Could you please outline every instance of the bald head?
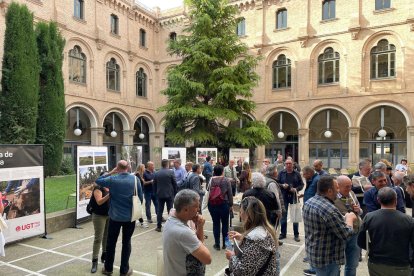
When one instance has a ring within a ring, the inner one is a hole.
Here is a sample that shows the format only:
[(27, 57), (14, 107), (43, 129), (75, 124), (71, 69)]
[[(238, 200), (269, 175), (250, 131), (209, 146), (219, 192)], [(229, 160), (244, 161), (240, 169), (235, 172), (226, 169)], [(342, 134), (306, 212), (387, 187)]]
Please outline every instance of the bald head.
[(315, 171), (319, 173), (322, 170), (323, 166), (323, 162), (320, 160), (318, 159), (313, 162), (313, 166), (315, 170)]
[(128, 168), (128, 162), (125, 160), (120, 160), (117, 164), (117, 168), (118, 172), (127, 172)]
[(349, 194), (352, 188), (352, 183), (351, 179), (348, 176), (342, 175), (337, 178), (337, 180), (339, 189), (339, 193), (343, 196), (349, 196)]

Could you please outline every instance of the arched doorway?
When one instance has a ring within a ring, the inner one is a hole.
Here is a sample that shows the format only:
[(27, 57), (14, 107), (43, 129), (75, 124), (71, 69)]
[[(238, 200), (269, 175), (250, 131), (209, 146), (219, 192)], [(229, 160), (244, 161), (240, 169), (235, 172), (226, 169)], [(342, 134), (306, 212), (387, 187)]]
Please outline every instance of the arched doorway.
[(311, 164), (316, 159), (320, 159), (323, 163), (325, 168), (332, 168), (339, 169), (348, 167), (349, 156), (348, 145), (348, 123), (344, 114), (337, 110), (333, 109), (326, 109), (317, 113), (311, 120), (309, 127), (309, 159)]
[(273, 132), (274, 140), (266, 146), (265, 151), (265, 156), (270, 159), (272, 163), (276, 161), (278, 154), (281, 154), (285, 160), (288, 156), (292, 157), (294, 161), (298, 162), (298, 125), (297, 121), (293, 115), (287, 112), (282, 111), (273, 115), (269, 120), (267, 124), (272, 131)]
[(105, 118), (103, 124), (104, 131), (103, 140), (103, 144), (108, 147), (108, 165), (110, 170), (116, 166), (117, 161), (121, 159), (121, 147), (123, 144), (123, 129), (124, 129), (122, 121), (118, 114), (115, 112), (110, 112)]
[[(407, 158), (407, 123), (403, 114), (396, 108), (388, 106), (379, 106), (367, 112), (362, 118), (360, 126), (360, 158), (369, 158), (375, 163), (382, 159), (386, 159), (394, 164), (398, 164), (400, 159)], [(380, 132), (381, 129), (386, 130)]]
[(135, 133), (133, 137), (133, 142), (134, 146), (141, 146), (142, 148), (142, 160), (143, 164), (146, 164), (150, 159), (149, 127), (147, 120), (145, 117), (141, 116), (142, 117), (138, 117), (134, 124), (134, 129)]
[(64, 153), (64, 158), (72, 158), (73, 168), (76, 168), (76, 147), (79, 146), (91, 145), (91, 123), (88, 115), (86, 110), (82, 107), (73, 107), (67, 111), (66, 118), (66, 131), (63, 151)]

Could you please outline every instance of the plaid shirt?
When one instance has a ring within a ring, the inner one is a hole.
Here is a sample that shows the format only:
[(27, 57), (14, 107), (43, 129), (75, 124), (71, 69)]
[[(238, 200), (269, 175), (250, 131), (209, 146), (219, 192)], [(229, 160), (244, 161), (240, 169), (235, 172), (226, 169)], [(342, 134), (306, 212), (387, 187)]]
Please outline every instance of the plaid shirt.
[(303, 215), (305, 231), (305, 240), (306, 252), (312, 266), (319, 268), (335, 263), (341, 265), (345, 262), (344, 254), (347, 237), (351, 236), (353, 232), (352, 228), (346, 225), (344, 218), (339, 211), (334, 205), (332, 201), (323, 196), (317, 194), (306, 202), (303, 209)]

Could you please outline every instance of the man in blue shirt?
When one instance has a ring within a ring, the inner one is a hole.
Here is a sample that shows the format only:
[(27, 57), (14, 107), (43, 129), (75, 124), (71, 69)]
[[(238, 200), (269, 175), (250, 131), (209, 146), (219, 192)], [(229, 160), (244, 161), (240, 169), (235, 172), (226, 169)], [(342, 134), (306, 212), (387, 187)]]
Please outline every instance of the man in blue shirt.
[[(371, 176), (371, 180), (373, 185), (375, 185), (371, 189), (364, 193), (364, 202), (366, 205), (368, 213), (378, 210), (382, 207), (381, 206), (377, 199), (378, 192), (381, 188), (389, 186), (387, 182), (386, 176), (383, 172), (375, 171)], [(404, 201), (401, 192), (401, 190), (397, 188), (391, 187), (391, 188), (395, 190), (397, 194), (397, 204), (396, 209), (403, 213), (407, 212), (405, 210)]]
[(154, 163), (148, 160), (147, 164), (146, 169), (143, 175), (144, 183), (142, 183), (143, 185), (143, 190), (145, 199), (145, 203), (146, 215), (148, 223), (153, 223), (151, 215), (151, 201), (153, 202), (155, 209), (156, 213), (157, 212), (158, 206), (158, 199), (155, 192), (153, 187), (154, 177)]
[(175, 159), (174, 162), (174, 167), (173, 169), (177, 184), (178, 189), (179, 188), (183, 185), (185, 177), (186, 177), (187, 173), (185, 169), (181, 166), (181, 160), (179, 159)]
[(136, 186), (138, 195), (142, 203), (142, 192), (140, 183), (138, 178), (128, 172), (128, 163), (124, 160), (120, 160), (115, 168), (109, 173), (99, 177), (95, 182), (100, 186), (109, 188), (111, 200), (110, 200), (108, 236), (105, 265), (102, 271), (103, 274), (110, 275), (113, 273), (113, 265), (117, 240), (122, 226), (122, 247), (120, 273), (121, 276), (126, 275), (132, 275), (132, 270), (129, 266), (129, 260), (131, 252), (131, 237), (135, 228), (135, 221), (131, 222), (132, 214), (132, 197)]
[(203, 169), (202, 174), (206, 179), (206, 188), (209, 183), (210, 178), (212, 177), (213, 171), (213, 167), (210, 162), (211, 158), (211, 156), (207, 156), (206, 159), (205, 163), (203, 165)]

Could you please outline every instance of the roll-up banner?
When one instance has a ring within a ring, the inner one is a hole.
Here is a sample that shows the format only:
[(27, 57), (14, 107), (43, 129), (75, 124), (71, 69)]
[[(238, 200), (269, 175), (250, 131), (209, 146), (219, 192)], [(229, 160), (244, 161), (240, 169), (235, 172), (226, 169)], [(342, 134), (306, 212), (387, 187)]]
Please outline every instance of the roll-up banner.
[(0, 145), (0, 184), (1, 198), (4, 208), (3, 219), (5, 219), (8, 229), (3, 232), (7, 243), (39, 235), (45, 234), (44, 183), (43, 152), (43, 145)]
[(239, 160), (240, 162), (241, 160), (241, 164), (243, 164), (243, 162), (249, 162), (249, 149), (234, 148), (230, 148), (229, 153), (229, 160), (234, 160), (237, 165)]
[(210, 156), (212, 159), (214, 165), (217, 161), (217, 148), (196, 148), (196, 153), (197, 163), (202, 165), (206, 160), (205, 160), (207, 156)]
[(175, 159), (179, 159), (181, 160), (181, 164), (183, 167), (186, 163), (186, 148), (177, 148), (167, 147), (163, 147), (162, 150), (162, 159), (166, 159), (169, 160), (169, 168), (173, 168), (173, 162)]
[(86, 207), (92, 195), (93, 189), (95, 184), (95, 180), (99, 177), (101, 173), (107, 171), (108, 167), (108, 147), (82, 146), (77, 146), (77, 187), (76, 200), (77, 204), (76, 221), (78, 222), (84, 218), (90, 216), (86, 211)]

